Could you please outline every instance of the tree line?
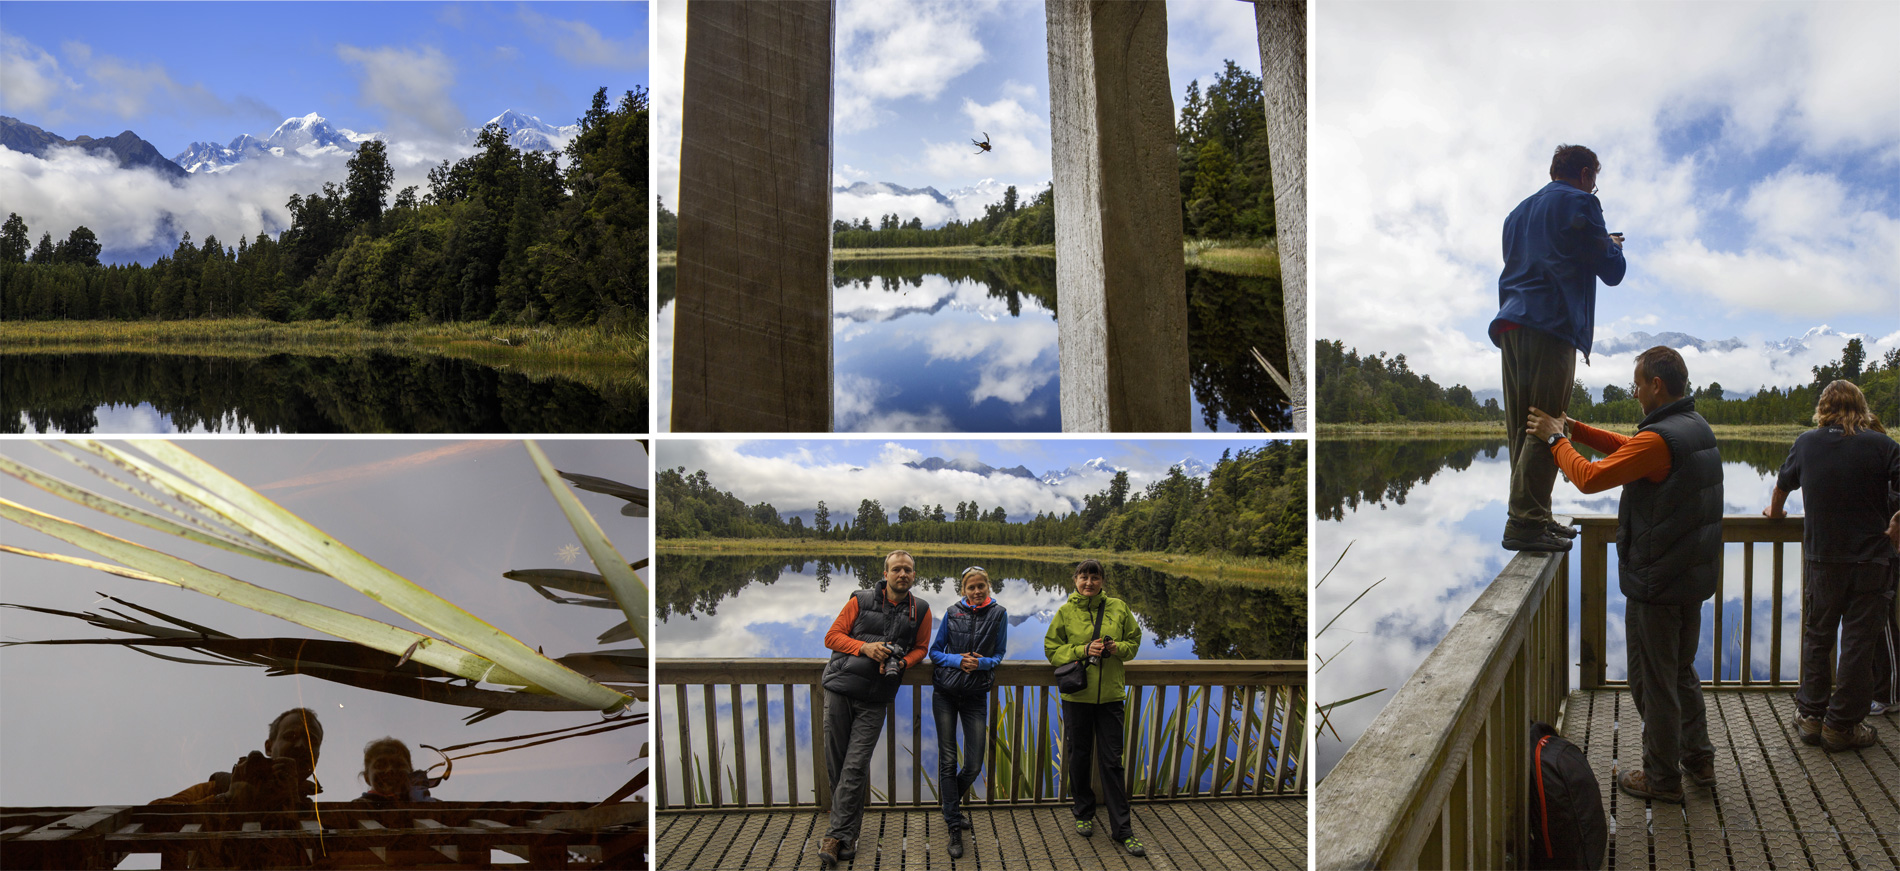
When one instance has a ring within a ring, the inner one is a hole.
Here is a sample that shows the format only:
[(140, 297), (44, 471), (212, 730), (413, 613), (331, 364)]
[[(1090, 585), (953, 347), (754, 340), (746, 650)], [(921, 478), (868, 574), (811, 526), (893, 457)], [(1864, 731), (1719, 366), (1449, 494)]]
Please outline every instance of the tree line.
[[(1344, 348), (1342, 341), (1319, 340), (1316, 347), (1315, 364), (1319, 421), (1326, 423), (1379, 423), (1399, 421), (1460, 421), (1503, 420), (1503, 413), (1495, 398), (1478, 404), (1466, 386), (1439, 387), (1430, 377), (1411, 371), (1403, 353), (1388, 359), (1384, 353), (1363, 356)], [(1874, 414), (1890, 426), (1900, 426), (1900, 349), (1891, 350), (1880, 359), (1869, 361), (1861, 338), (1849, 339), (1837, 359), (1811, 369), (1813, 380), (1808, 384), (1789, 387), (1760, 387), (1752, 397), (1728, 399), (1719, 381), (1700, 386), (1691, 381), (1686, 392), (1697, 401), (1697, 411), (1712, 424), (1810, 424), (1822, 387), (1840, 378), (1860, 385)], [(1607, 384), (1596, 395), (1579, 379), (1573, 382), (1568, 416), (1591, 423), (1638, 423), (1644, 415), (1627, 385)]]
[(1185, 475), (1178, 466), (1143, 490), (1132, 492), (1127, 472), (1118, 472), (1101, 492), (1086, 495), (1079, 512), (1040, 512), (1031, 520), (1009, 521), (1006, 509), (962, 501), (952, 509), (942, 505), (898, 506), (894, 514), (878, 500), (862, 499), (854, 511), (818, 503), (811, 525), (799, 514), (786, 519), (770, 502), (750, 505), (712, 482), (703, 470), (689, 473), (683, 467), (659, 471), (656, 536), (665, 539), (718, 538), (775, 538), (840, 541), (857, 540), (1067, 547), (1092, 550), (1227, 554), (1303, 560), (1306, 548), (1306, 452), (1300, 444), (1272, 444), (1225, 452), (1205, 480)]
[(344, 318), (374, 323), (468, 321), (583, 324), (644, 330), (648, 291), (646, 279), (648, 110), (646, 90), (629, 91), (613, 106), (602, 87), (579, 122), (580, 131), (559, 156), (513, 148), (504, 129), (492, 123), (478, 134), (475, 155), (429, 169), (427, 192), (408, 186), (387, 202), (394, 176), (384, 142), (366, 141), (348, 161), (346, 179), (289, 199), (290, 226), (275, 238), (264, 232), (231, 246), (211, 235), (196, 243), (186, 231), (172, 254), (146, 265), (101, 266), (95, 233), (82, 225), (56, 245), (48, 232), (28, 255), (29, 227), (15, 214), (0, 226), (0, 319), (173, 319), (251, 316), (280, 321)]

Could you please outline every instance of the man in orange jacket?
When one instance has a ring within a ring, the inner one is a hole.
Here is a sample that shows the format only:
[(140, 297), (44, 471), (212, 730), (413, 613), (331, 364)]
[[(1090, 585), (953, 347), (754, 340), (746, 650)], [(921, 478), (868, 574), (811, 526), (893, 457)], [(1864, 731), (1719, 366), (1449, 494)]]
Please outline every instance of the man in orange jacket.
[(306, 779), (313, 775), (323, 736), (323, 729), (315, 713), (304, 707), (283, 712), (271, 722), (264, 750), (240, 759), (229, 772), (215, 772), (208, 780), (151, 803), (155, 805), (230, 804), (241, 808), (263, 810), (306, 806), (310, 803), (306, 796), (314, 792), (314, 784)]

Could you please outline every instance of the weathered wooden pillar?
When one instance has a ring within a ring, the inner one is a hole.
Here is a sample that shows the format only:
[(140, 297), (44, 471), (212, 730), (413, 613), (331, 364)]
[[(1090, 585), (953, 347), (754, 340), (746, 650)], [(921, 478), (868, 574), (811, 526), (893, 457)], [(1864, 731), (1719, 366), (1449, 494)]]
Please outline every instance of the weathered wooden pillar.
[(1263, 90), (1267, 119), (1268, 147), (1274, 191), (1277, 245), (1280, 258), (1289, 370), (1286, 374), (1295, 392), (1293, 430), (1307, 430), (1306, 376), (1308, 355), (1306, 268), (1306, 13), (1304, 0), (1255, 0), (1257, 34), (1262, 58)]
[(1065, 432), (1187, 431), (1190, 427), (1186, 297), (1175, 120), (1168, 75), (1165, 7), (1159, 3), (1046, 0), (1055, 207), (1062, 420)]
[(679, 432), (829, 431), (831, 423), (831, 143), (834, 4), (762, 0), (748, 3), (693, 2), (688, 6), (681, 164), (672, 429)]

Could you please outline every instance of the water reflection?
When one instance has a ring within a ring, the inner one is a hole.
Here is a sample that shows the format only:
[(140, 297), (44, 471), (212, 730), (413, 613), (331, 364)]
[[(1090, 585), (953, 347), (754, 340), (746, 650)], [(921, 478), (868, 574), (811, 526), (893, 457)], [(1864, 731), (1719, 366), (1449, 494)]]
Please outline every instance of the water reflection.
[[(1055, 260), (1044, 257), (836, 260), (833, 265), (834, 427), (837, 431), (1060, 431), (1056, 317)], [(1284, 319), (1272, 279), (1236, 276), (1190, 268), (1187, 273), (1192, 425), (1206, 431), (1280, 432), (1291, 425), (1290, 405), (1250, 352), (1252, 348), (1274, 361), (1285, 359)], [(672, 314), (677, 268), (660, 267), (658, 337), (662, 396), (670, 396)]]
[(369, 352), (340, 358), (281, 354), (256, 357), (219, 357), (122, 353), (72, 354), (7, 354), (0, 368), (0, 432), (73, 433), (116, 432), (438, 433), (643, 432), (646, 420), (644, 395), (603, 391), (567, 378), (533, 377), (454, 359)]
[[(660, 636), (670, 657), (828, 657), (822, 638), (850, 591), (872, 588), (881, 577), (882, 561), (879, 556), (713, 555), (661, 554), (655, 588)], [(1304, 594), (1250, 585), (1203, 581), (1109, 561), (1108, 594), (1127, 602), (1144, 630), (1142, 659), (1302, 659), (1307, 625)], [(1054, 613), (1073, 591), (1071, 564), (986, 557), (995, 596), (1009, 611), (1008, 659), (1043, 659), (1042, 638)], [(954, 578), (972, 559), (919, 556), (914, 594), (939, 614), (956, 599)]]
[[(1513, 555), (1500, 548), (1509, 478), (1508, 456), (1500, 439), (1453, 440), (1331, 439), (1317, 443), (1316, 488), (1318, 559), (1327, 565), (1351, 544), (1351, 549), (1327, 583), (1314, 589), (1314, 608), (1324, 622), (1345, 611), (1344, 616), (1315, 641), (1314, 655), (1329, 661), (1317, 678), (1316, 702), (1323, 704), (1382, 689), (1377, 696), (1333, 710), (1328, 718), (1344, 741), (1318, 741), (1318, 773), (1323, 777)], [(1765, 506), (1789, 442), (1723, 440), (1725, 515), (1754, 515)], [(1739, 676), (1744, 546), (1725, 547), (1723, 657), (1728, 675)], [(1765, 554), (1757, 554), (1754, 597), (1751, 603), (1751, 674), (1765, 679), (1769, 675), (1774, 612)], [(1781, 610), (1782, 676), (1795, 675), (1800, 615), (1799, 544), (1787, 545)], [(1608, 584), (1607, 675), (1615, 681), (1627, 677), (1623, 599), (1612, 576)], [(1553, 510), (1562, 514), (1615, 516), (1619, 491), (1583, 495), (1560, 478), (1553, 492)], [(1580, 608), (1578, 551), (1573, 549), (1569, 575), (1569, 656), (1572, 687), (1576, 686)], [(1713, 603), (1705, 605), (1699, 671), (1708, 677), (1713, 659)], [(1352, 605), (1353, 598), (1383, 578), (1372, 594)], [(1789, 498), (1788, 512), (1798, 513), (1799, 490)]]

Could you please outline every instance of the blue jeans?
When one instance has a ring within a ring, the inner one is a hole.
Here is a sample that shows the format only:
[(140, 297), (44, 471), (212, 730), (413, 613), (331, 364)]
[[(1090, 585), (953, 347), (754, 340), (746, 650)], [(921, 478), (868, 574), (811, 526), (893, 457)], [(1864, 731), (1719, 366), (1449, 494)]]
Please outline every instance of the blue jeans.
[[(933, 687), (933, 707), (938, 745), (939, 774), (939, 794), (945, 823), (954, 824), (963, 820), (959, 806), (962, 795), (974, 784), (981, 770), (986, 745), (985, 726), (987, 711), (987, 694), (962, 695)], [(962, 765), (959, 769), (957, 729), (960, 720), (962, 731)]]

